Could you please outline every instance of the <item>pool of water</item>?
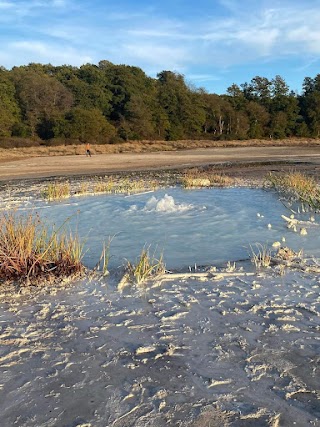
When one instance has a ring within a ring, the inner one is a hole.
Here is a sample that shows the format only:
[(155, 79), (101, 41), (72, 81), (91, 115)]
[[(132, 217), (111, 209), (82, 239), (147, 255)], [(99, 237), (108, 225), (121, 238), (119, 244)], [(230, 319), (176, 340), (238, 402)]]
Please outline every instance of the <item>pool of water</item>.
[[(304, 249), (306, 254), (320, 256), (319, 226), (313, 225), (306, 236), (302, 236), (298, 233), (288, 229), (286, 221), (281, 218), (282, 214), (289, 216), (291, 212), (279, 201), (276, 194), (259, 189), (239, 188), (217, 189), (186, 190), (179, 188), (169, 188), (148, 193), (132, 195), (104, 195), (73, 198), (63, 202), (36, 202), (36, 209), (43, 218), (59, 226), (68, 218), (68, 226), (77, 231), (81, 238), (85, 240), (85, 250), (84, 263), (92, 268), (100, 257), (103, 242), (113, 236), (110, 249), (111, 253), (110, 268), (116, 268), (122, 265), (128, 260), (134, 261), (145, 245), (150, 246), (150, 251), (163, 252), (167, 268), (178, 269), (196, 265), (216, 265), (228, 261), (235, 261), (249, 258), (250, 246), (259, 243), (272, 245), (276, 240), (295, 250)], [(297, 219), (309, 220), (310, 214), (306, 215)]]

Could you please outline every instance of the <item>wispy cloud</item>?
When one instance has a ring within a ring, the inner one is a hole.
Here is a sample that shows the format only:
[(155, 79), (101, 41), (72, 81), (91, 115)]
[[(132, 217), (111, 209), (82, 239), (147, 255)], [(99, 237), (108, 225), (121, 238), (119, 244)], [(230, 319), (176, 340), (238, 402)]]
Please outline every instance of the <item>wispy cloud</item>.
[(221, 80), (221, 76), (219, 76), (212, 74), (194, 74), (190, 73), (192, 74), (188, 74), (188, 80), (193, 81), (200, 83), (212, 82)]
[[(320, 54), (320, 30), (315, 28), (311, 29), (304, 25), (299, 27), (288, 31), (287, 36), (287, 40), (293, 44), (297, 46), (298, 45), (304, 45), (307, 50), (311, 53), (316, 54)], [(319, 16), (320, 19), (320, 13)]]
[(188, 62), (190, 53), (182, 47), (174, 47), (163, 45), (159, 45), (155, 46), (154, 44), (145, 42), (137, 44), (135, 43), (123, 44), (121, 47), (121, 51), (126, 57), (130, 57), (132, 60), (137, 59), (142, 60), (146, 64), (148, 63), (154, 66), (160, 67), (160, 72), (163, 68), (164, 63), (167, 69), (172, 69), (174, 70), (183, 68), (185, 63)]
[[(34, 41), (22, 41), (20, 42), (16, 42), (10, 43), (9, 48), (13, 55), (19, 59), (16, 65), (22, 65), (31, 62), (50, 63), (54, 65), (65, 64), (71, 64), (79, 66), (85, 63), (92, 62), (92, 57), (82, 53), (72, 48), (61, 49), (61, 46), (53, 44)], [(26, 59), (28, 58), (35, 58), (34, 60)], [(2, 56), (0, 52), (0, 59)]]
[[(320, 19), (319, 0), (307, 0), (303, 3), (296, 0), (287, 1), (269, 0), (258, 2), (254, 0), (199, 0), (196, 5), (190, 7), (188, 15), (176, 7), (176, 0), (164, 0), (161, 4), (151, 6), (144, 0), (134, 5), (126, 0), (120, 0), (115, 4), (110, 2), (79, 0), (0, 0), (0, 41), (2, 45), (0, 60), (6, 66), (16, 65), (16, 58), (30, 62), (62, 62), (77, 65), (90, 61), (97, 63), (100, 59), (107, 59), (116, 63), (126, 63), (139, 66), (148, 72), (170, 69), (197, 77), (197, 81), (201, 82), (201, 75), (220, 77), (221, 73), (235, 67), (295, 57), (300, 65), (311, 63), (320, 53), (320, 31), (317, 26)], [(210, 71), (198, 72), (209, 67)]]
[(0, 1), (0, 10), (8, 10), (13, 8), (14, 6), (12, 2), (6, 1)]

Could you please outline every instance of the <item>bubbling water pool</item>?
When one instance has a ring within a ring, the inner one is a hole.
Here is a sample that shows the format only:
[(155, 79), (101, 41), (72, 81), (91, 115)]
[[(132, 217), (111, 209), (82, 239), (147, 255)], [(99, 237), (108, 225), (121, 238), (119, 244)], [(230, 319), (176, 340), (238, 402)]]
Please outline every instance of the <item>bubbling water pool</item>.
[[(180, 269), (196, 265), (216, 265), (228, 261), (235, 261), (248, 258), (251, 252), (250, 246), (259, 243), (272, 245), (276, 241), (288, 246), (295, 250), (303, 249), (309, 254), (320, 256), (319, 226), (317, 217), (307, 235), (303, 236), (299, 233), (287, 228), (287, 223), (281, 216), (291, 214), (279, 200), (276, 194), (259, 189), (239, 188), (217, 189), (185, 190), (181, 188), (171, 188), (147, 193), (128, 196), (120, 195), (104, 195), (73, 198), (66, 202), (38, 202), (35, 207), (43, 218), (59, 226), (70, 216), (70, 228), (76, 231), (85, 241), (85, 250), (84, 263), (92, 268), (100, 257), (103, 242), (113, 237), (110, 249), (111, 257), (109, 265), (111, 269), (121, 266), (128, 260), (134, 261), (144, 247), (150, 245), (151, 254), (163, 252), (167, 268)], [(308, 220), (308, 214), (296, 218)]]

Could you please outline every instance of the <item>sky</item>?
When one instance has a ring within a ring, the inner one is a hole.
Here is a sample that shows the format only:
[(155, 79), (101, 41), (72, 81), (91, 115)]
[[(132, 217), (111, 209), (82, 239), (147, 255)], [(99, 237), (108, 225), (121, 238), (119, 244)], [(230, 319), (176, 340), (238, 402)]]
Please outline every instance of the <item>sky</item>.
[(202, 87), (210, 93), (222, 94), (234, 83), (239, 85), (257, 76), (273, 78), (277, 75), (283, 77), (292, 90), (301, 93), (303, 78), (314, 77), (320, 72), (320, 0), (160, 0), (0, 0), (0, 65), (8, 69), (33, 62), (45, 64), (80, 66), (87, 63), (97, 64), (102, 60), (108, 60), (115, 64), (124, 64), (140, 67), (148, 75), (155, 78), (162, 70), (170, 70), (184, 75), (187, 83), (197, 88)]

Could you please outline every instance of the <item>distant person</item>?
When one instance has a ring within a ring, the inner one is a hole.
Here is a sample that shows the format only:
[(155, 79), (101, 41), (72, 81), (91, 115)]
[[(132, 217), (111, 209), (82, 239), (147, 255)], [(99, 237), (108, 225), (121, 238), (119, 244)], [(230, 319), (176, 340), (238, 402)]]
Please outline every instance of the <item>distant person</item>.
[(86, 156), (90, 156), (91, 158), (91, 154), (90, 145), (88, 142), (86, 145)]

